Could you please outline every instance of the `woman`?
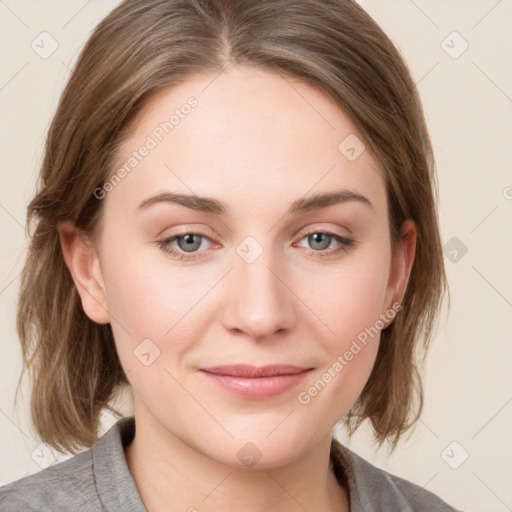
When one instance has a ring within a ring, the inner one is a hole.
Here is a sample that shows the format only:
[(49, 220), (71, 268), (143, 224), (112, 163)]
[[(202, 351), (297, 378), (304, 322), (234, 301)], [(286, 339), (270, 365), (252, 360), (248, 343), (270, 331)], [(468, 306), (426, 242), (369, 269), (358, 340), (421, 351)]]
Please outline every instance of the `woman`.
[[(431, 511), (454, 509), (434, 494), (375, 467), (332, 438), (332, 428), (341, 420), (351, 433), (369, 419), (377, 441), (394, 447), (422, 413), (422, 390), (415, 358), (418, 344), (427, 348), (446, 285), (435, 201), (436, 188), (432, 150), (416, 88), (399, 53), (375, 22), (353, 1), (126, 0), (99, 24), (84, 48), (50, 127), (38, 193), (28, 207), (28, 221), (36, 223), (22, 279), (17, 323), (26, 366), (33, 378), (32, 419), (41, 439), (57, 450), (82, 454), (0, 488), (0, 510), (191, 510)], [(96, 439), (100, 414), (124, 388), (133, 391), (134, 416), (122, 418), (100, 439)]]

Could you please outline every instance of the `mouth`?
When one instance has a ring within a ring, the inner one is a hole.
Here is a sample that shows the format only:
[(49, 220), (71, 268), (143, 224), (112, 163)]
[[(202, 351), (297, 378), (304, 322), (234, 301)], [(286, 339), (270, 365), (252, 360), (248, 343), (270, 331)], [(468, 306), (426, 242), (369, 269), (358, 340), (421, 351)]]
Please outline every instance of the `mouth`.
[(278, 365), (256, 366), (242, 364), (240, 365), (228, 365), (202, 368), (198, 370), (210, 382), (218, 386), (225, 391), (249, 399), (264, 399), (279, 395), (297, 386), (314, 368), (285, 365)]

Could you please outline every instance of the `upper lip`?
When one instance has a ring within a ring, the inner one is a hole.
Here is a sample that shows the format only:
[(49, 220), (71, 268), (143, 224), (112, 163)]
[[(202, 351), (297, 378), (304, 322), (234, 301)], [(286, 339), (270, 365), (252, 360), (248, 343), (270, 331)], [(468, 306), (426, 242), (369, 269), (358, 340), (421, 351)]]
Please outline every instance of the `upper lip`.
[(238, 365), (226, 365), (201, 368), (201, 370), (206, 372), (220, 375), (240, 377), (252, 378), (286, 375), (294, 375), (309, 370), (310, 368), (291, 365), (282, 365), (278, 364), (261, 366), (256, 366), (244, 364)]

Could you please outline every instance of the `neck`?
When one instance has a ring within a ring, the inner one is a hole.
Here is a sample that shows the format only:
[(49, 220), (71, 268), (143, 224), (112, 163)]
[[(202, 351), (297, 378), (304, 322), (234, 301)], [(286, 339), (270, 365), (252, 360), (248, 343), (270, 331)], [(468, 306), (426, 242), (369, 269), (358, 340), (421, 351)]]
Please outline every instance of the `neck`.
[(267, 510), (279, 510), (283, 512), (310, 510), (321, 512), (349, 512), (347, 493), (337, 481), (330, 465), (330, 437), (323, 440), (311, 450), (290, 464), (270, 469), (241, 469), (230, 467), (210, 458), (182, 441), (160, 425), (137, 418), (136, 434), (131, 444), (125, 449), (128, 466), (148, 512), (178, 511), (201, 512), (222, 510), (227, 512), (242, 510), (249, 512)]

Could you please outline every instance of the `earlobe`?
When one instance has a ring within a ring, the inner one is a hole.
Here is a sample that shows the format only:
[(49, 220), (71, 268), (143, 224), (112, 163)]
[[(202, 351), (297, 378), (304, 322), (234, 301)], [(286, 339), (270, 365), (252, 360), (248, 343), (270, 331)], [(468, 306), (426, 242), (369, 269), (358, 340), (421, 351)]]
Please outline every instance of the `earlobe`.
[(70, 272), (81, 299), (83, 309), (89, 318), (96, 323), (105, 324), (110, 322), (110, 315), (108, 311), (104, 282), (97, 252), (89, 239), (69, 221), (63, 221), (58, 223), (57, 227), (59, 234), (61, 246), (65, 262)]
[(388, 291), (386, 303), (387, 309), (393, 308), (393, 304), (402, 304), (405, 293), (414, 261), (416, 249), (417, 231), (416, 226), (413, 220), (407, 219), (402, 225), (400, 234), (400, 238), (397, 243), (396, 252), (391, 263), (391, 266), (388, 285)]

